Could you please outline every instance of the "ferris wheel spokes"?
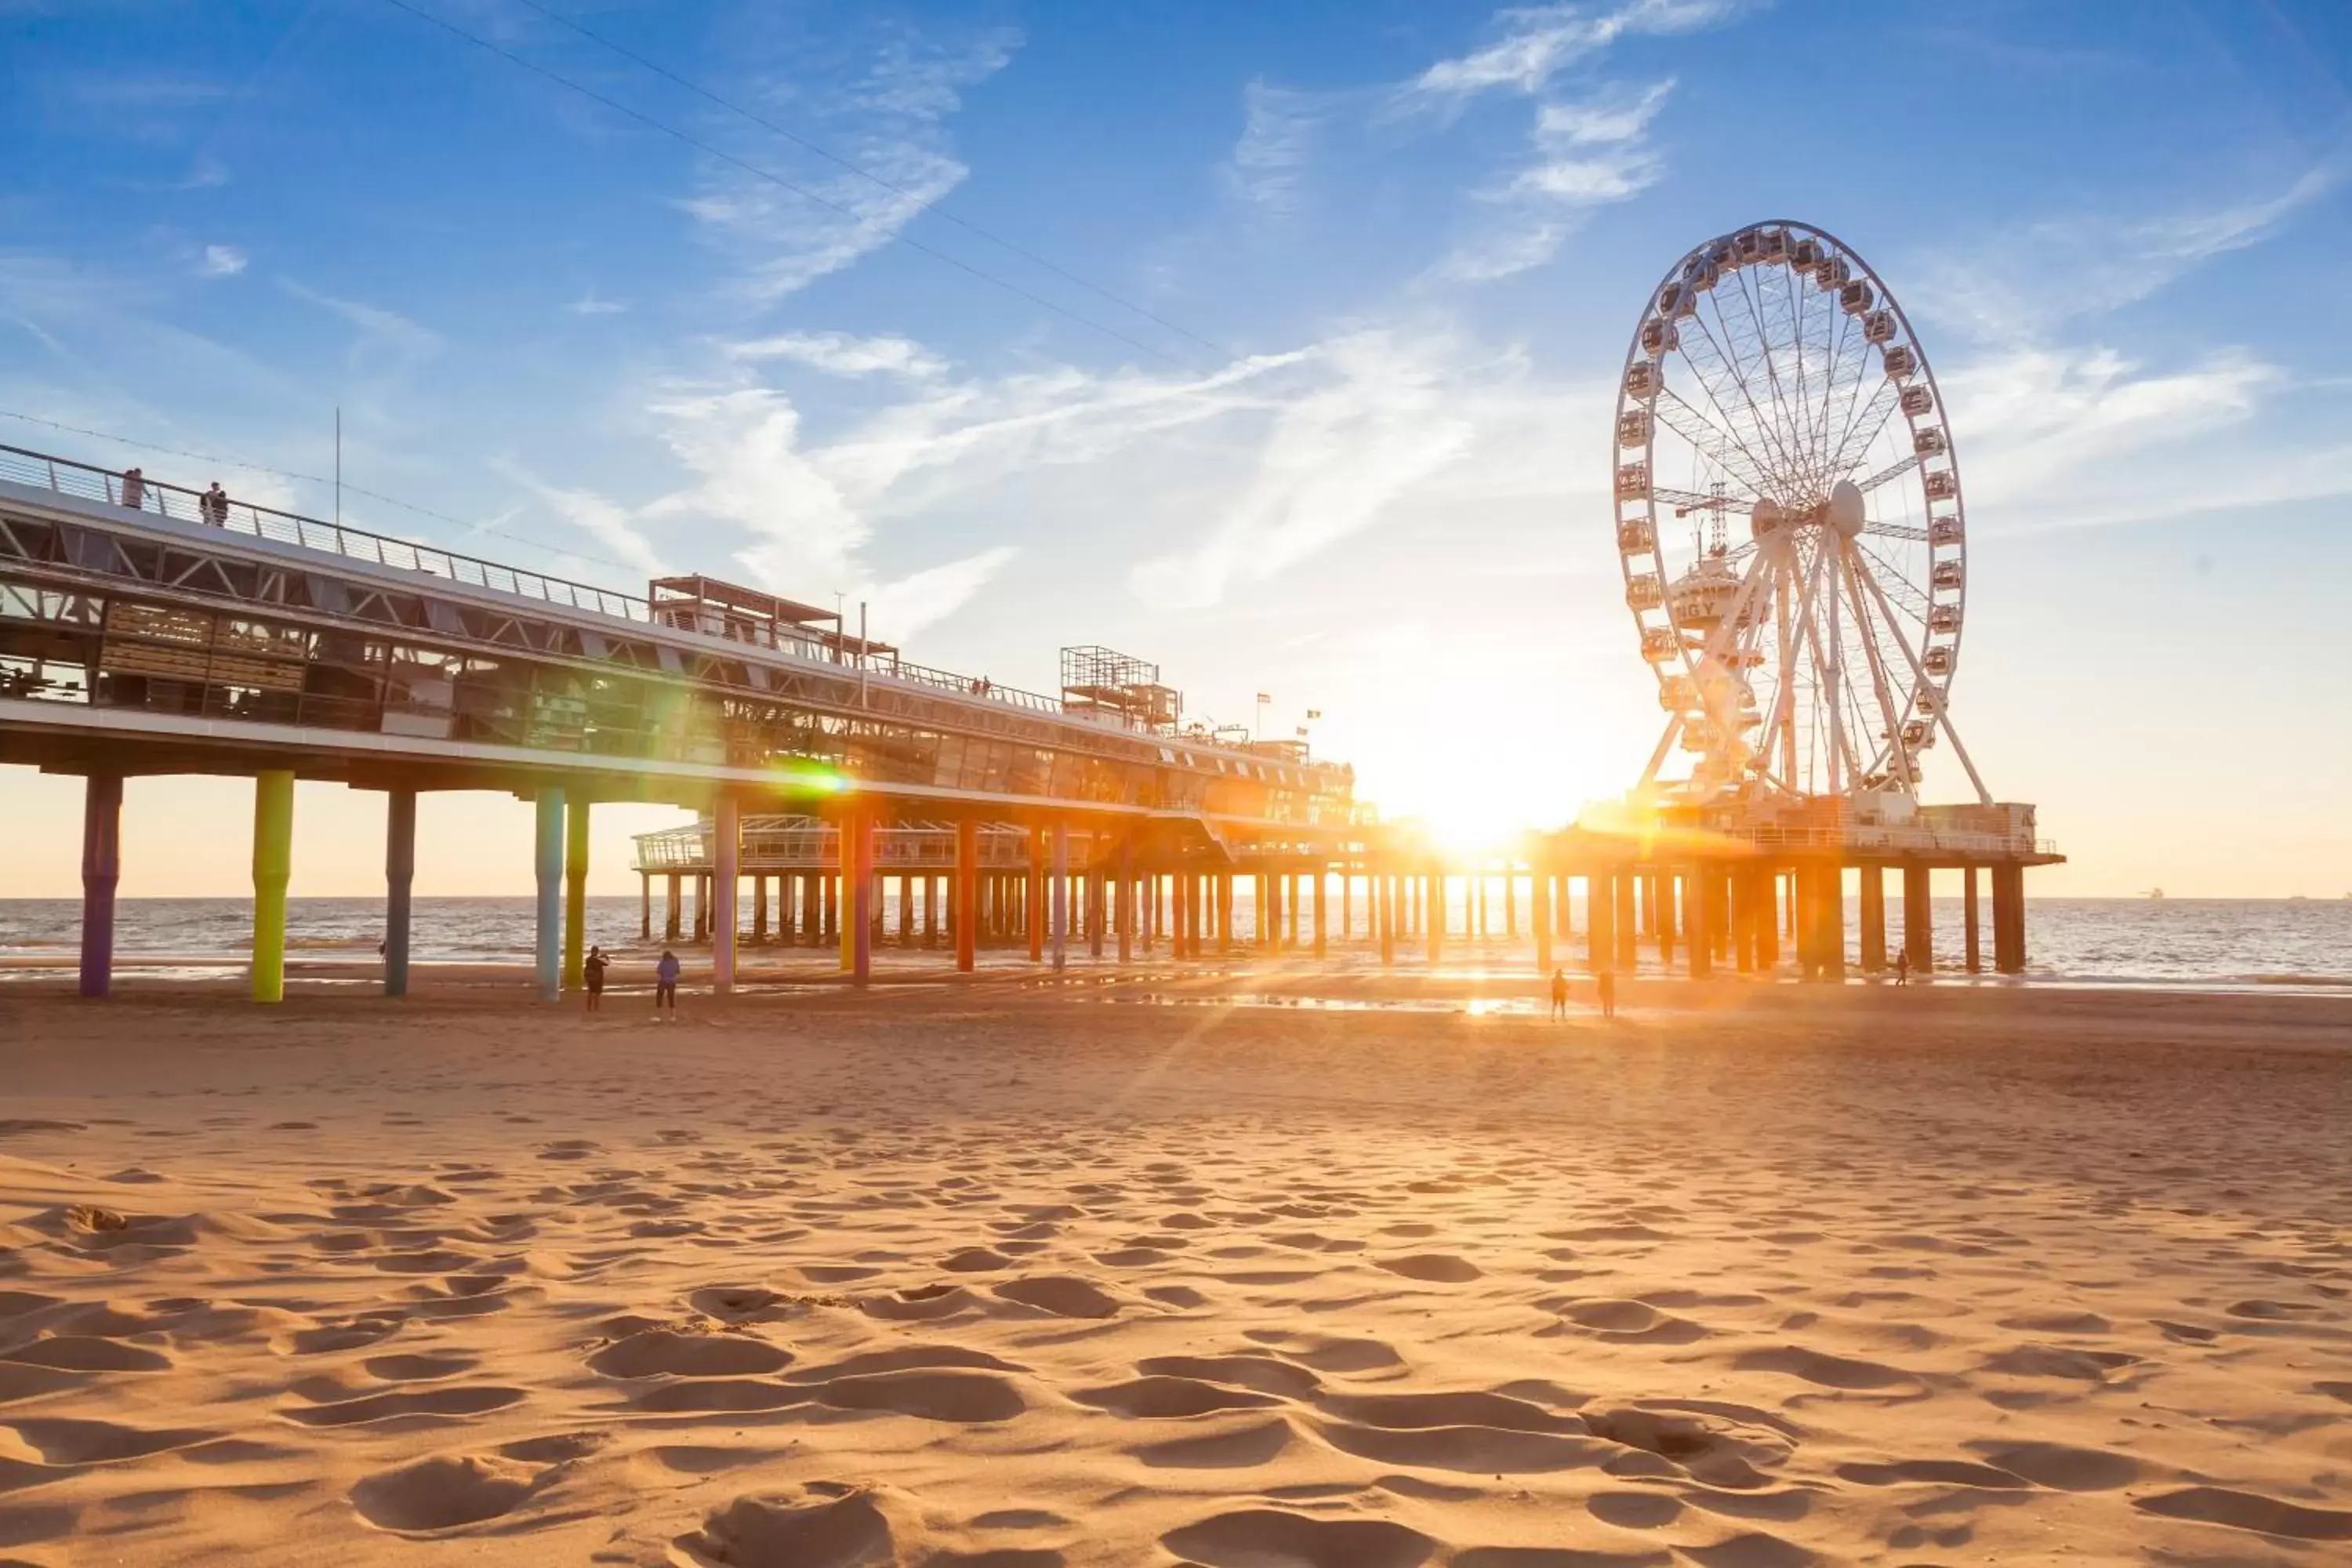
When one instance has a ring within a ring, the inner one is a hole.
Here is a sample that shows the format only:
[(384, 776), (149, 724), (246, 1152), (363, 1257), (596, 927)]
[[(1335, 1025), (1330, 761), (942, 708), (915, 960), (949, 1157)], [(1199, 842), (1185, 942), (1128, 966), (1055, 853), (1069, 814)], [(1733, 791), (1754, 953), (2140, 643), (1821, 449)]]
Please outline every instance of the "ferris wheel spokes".
[(1979, 796), (1979, 804), (1989, 805), (1993, 803), (1950, 719), (1948, 703), (1928, 678), (1920, 659), (1898, 626), (1893, 624), (1885, 592), (1875, 576), (1865, 569), (1861, 578), (1890, 616), (1890, 628), (1916, 679), (1921, 682), (1921, 700), (1932, 708), (1931, 717), (1946, 734)]

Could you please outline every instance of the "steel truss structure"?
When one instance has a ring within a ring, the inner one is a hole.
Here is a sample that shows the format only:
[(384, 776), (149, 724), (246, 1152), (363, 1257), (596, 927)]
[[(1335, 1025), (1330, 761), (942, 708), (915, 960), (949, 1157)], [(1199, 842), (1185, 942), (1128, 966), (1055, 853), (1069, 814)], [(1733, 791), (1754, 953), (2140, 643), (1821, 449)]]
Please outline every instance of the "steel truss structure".
[(492, 787), (527, 787), (531, 775), (632, 777), (639, 797), (695, 799), (713, 785), (824, 776), (908, 798), (1073, 805), (1190, 814), (1284, 827), (1349, 825), (1356, 817), (1351, 768), (1274, 760), (1195, 738), (1155, 733), (1108, 713), (905, 662), (865, 658), (882, 645), (781, 635), (748, 641), (734, 620), (715, 629), (664, 624), (646, 601), (239, 502), (207, 516), (199, 493), (16, 448), (0, 447), (0, 756), (80, 772), (91, 755), (141, 737), (134, 771), (250, 772), (257, 751), (289, 751), (303, 775), (369, 782), (399, 772), (471, 773)]

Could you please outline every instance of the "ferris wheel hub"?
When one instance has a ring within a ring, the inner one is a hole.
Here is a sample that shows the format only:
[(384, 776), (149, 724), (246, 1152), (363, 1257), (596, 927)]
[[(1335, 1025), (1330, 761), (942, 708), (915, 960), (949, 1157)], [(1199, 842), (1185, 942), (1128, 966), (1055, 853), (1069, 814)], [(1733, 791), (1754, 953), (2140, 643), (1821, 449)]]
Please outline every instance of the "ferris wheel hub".
[(1851, 479), (1840, 479), (1832, 487), (1826, 503), (1824, 520), (1827, 526), (1844, 539), (1850, 541), (1859, 537), (1867, 522), (1867, 510), (1862, 491)]

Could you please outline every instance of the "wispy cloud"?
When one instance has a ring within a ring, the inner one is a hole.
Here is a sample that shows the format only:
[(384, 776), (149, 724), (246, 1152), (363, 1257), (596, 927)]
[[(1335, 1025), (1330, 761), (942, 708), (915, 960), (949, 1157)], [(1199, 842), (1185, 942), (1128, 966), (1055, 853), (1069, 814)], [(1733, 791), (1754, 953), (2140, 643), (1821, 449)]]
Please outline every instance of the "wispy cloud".
[(1535, 157), (1503, 184), (1480, 194), (1499, 214), (1438, 263), (1437, 275), (1461, 281), (1485, 281), (1525, 270), (1550, 260), (1562, 241), (1591, 209), (1629, 199), (1655, 183), (1663, 174), (1663, 159), (1648, 142), (1649, 128), (1675, 87), (1671, 79), (1639, 88), (1606, 87), (1586, 100), (1540, 104), (1530, 136)]
[(1229, 183), (1245, 200), (1277, 216), (1290, 216), (1298, 206), (1305, 171), (1327, 120), (1347, 95), (1299, 90), (1253, 79), (1244, 91), (1244, 128), (1233, 152), (1227, 172)]
[(1987, 343), (2010, 344), (2039, 340), (2068, 322), (2090, 320), (2151, 298), (2209, 260), (2259, 244), (2280, 233), (2294, 217), (2341, 184), (2344, 165), (2323, 161), (2268, 195), (2156, 215), (2075, 215), (1997, 231), (1966, 250), (1941, 246), (1920, 260), (1925, 287), (1916, 292), (1915, 312)]
[(627, 310), (626, 305), (600, 296), (593, 287), (583, 290), (582, 294), (564, 307), (569, 312), (584, 317), (601, 316), (623, 313)]
[(247, 270), (248, 259), (245, 253), (230, 245), (210, 244), (204, 247), (198, 262), (198, 270), (203, 277), (216, 279), (234, 277)]
[(1509, 9), (1496, 14), (1497, 37), (1469, 54), (1434, 63), (1400, 90), (1401, 99), (1451, 109), (1481, 93), (1498, 89), (1527, 95), (1542, 93), (1565, 68), (1601, 53), (1625, 36), (1685, 33), (1721, 23), (1740, 9), (1739, 0), (1633, 0), (1608, 10), (1574, 4)]
[[(998, 29), (943, 48), (898, 40), (879, 50), (868, 70), (840, 89), (803, 100), (828, 140), (876, 179), (849, 171), (811, 173), (802, 165), (778, 169), (779, 152), (773, 137), (743, 142), (747, 161), (788, 178), (800, 189), (788, 189), (736, 167), (714, 163), (704, 172), (700, 189), (684, 205), (740, 268), (740, 289), (753, 303), (771, 304), (851, 265), (890, 241), (925, 208), (961, 184), (969, 171), (951, 153), (941, 122), (961, 105), (962, 92), (1003, 68), (1020, 43), (1019, 34)], [(766, 95), (783, 91), (779, 82)]]
[(837, 331), (787, 333), (728, 344), (726, 351), (730, 357), (740, 362), (785, 361), (837, 376), (856, 377), (884, 374), (918, 380), (930, 379), (946, 372), (946, 362), (919, 344), (903, 337), (859, 337)]

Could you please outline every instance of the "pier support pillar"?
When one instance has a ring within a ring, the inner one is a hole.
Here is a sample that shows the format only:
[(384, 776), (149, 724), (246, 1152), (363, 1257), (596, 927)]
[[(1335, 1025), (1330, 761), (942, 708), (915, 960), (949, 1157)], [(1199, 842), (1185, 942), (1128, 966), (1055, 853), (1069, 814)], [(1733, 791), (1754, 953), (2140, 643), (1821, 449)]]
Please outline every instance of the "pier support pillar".
[(1864, 974), (1880, 974), (1886, 967), (1886, 938), (1884, 868), (1872, 863), (1859, 867), (1860, 968)]
[(843, 860), (847, 872), (844, 929), (846, 965), (855, 986), (865, 987), (871, 980), (874, 934), (877, 917), (875, 872), (875, 821), (870, 808), (852, 808), (843, 823)]
[[(732, 796), (720, 796), (715, 807), (711, 931), (714, 993), (720, 995), (731, 994), (735, 984), (739, 913), (738, 897), (741, 807)], [(584, 806), (579, 812), (584, 820)]]
[(683, 878), (681, 873), (672, 872), (667, 875), (665, 933), (665, 940), (673, 945), (680, 939), (683, 895)]
[(1428, 876), (1425, 911), (1426, 963), (1434, 969), (1442, 961), (1447, 924), (1448, 893), (1447, 879), (1441, 872)]
[(1119, 852), (1113, 889), (1113, 915), (1117, 936), (1118, 961), (1122, 966), (1131, 962), (1134, 950), (1134, 933), (1139, 913), (1136, 879), (1133, 873), (1131, 847), (1122, 843)]
[(1553, 967), (1553, 903), (1554, 881), (1549, 874), (1539, 870), (1530, 879), (1530, 917), (1536, 946), (1536, 966), (1539, 975), (1548, 975)]
[(1843, 881), (1843, 867), (1832, 860), (1820, 868), (1817, 915), (1819, 922), (1817, 944), (1822, 979), (1843, 982), (1846, 973)]
[(1966, 971), (1972, 974), (1981, 973), (1981, 956), (1979, 942), (1980, 922), (1978, 868), (1972, 865), (1963, 868), (1963, 911)]
[(1050, 830), (1051, 877), (1052, 967), (1056, 973), (1066, 969), (1071, 910), (1067, 828), (1057, 820)]
[(1704, 864), (1695, 865), (1685, 877), (1683, 917), (1688, 975), (1694, 980), (1710, 978), (1713, 966), (1713, 871)]
[(650, 942), (652, 933), (651, 871), (641, 871), (641, 921), (640, 942)]
[(290, 874), (294, 774), (290, 770), (269, 770), (257, 775), (251, 874), (255, 889), (251, 979), (251, 998), (257, 1003), (278, 1004), (284, 996), (287, 893)]
[(1044, 829), (1034, 826), (1030, 831), (1026, 907), (1031, 963), (1042, 963), (1045, 955), (1045, 854)]
[(560, 996), (565, 834), (565, 797), (560, 785), (541, 784), (535, 797), (534, 868), (536, 898), (535, 981), (540, 1000), (552, 1002)]
[(754, 944), (765, 944), (769, 936), (769, 888), (767, 876), (763, 873), (755, 873), (752, 878), (753, 909), (753, 921), (751, 940)]
[(2005, 974), (2022, 973), (2027, 961), (2022, 868), (2015, 865), (1996, 865), (1991, 868), (1995, 966), (1998, 973)]
[(589, 866), (591, 803), (585, 798), (567, 799), (566, 838), (564, 879), (564, 923), (561, 986), (564, 992), (578, 992), (583, 988), (585, 945), (585, 890)]
[(1394, 897), (1393, 878), (1381, 873), (1370, 879), (1368, 889), (1371, 904), (1370, 915), (1381, 963), (1383, 967), (1392, 967), (1395, 960)]
[(1617, 972), (1631, 975), (1638, 972), (1638, 932), (1635, 912), (1638, 876), (1629, 868), (1619, 870), (1613, 877), (1615, 954), (1613, 966)]
[(971, 973), (976, 968), (979, 866), (977, 823), (966, 818), (956, 824), (956, 868), (952, 885), (953, 909), (951, 918), (955, 945), (955, 966), (959, 972)]
[(120, 831), (123, 783), (121, 775), (92, 773), (85, 779), (85, 812), (81, 870), (84, 896), (82, 911), (79, 994), (94, 999), (106, 997), (110, 992), (117, 894), (121, 865)]
[(1588, 906), (1586, 970), (1596, 975), (1609, 969), (1614, 959), (1616, 920), (1615, 878), (1605, 872), (1589, 872), (1586, 879)]
[(1757, 971), (1769, 974), (1777, 972), (1780, 963), (1781, 922), (1781, 874), (1776, 868), (1756, 873), (1755, 901), (1752, 920)]
[(414, 789), (395, 789), (388, 792), (385, 871), (387, 894), (383, 979), (383, 994), (401, 998), (408, 994), (411, 944), (412, 889), (414, 880), (417, 795)]
[(1929, 867), (1906, 865), (1903, 870), (1904, 910), (1904, 950), (1913, 973), (1923, 975), (1932, 973), (1934, 966), (1930, 870)]
[(1328, 870), (1319, 867), (1313, 875), (1312, 898), (1312, 955), (1318, 960), (1327, 957), (1328, 942)]

